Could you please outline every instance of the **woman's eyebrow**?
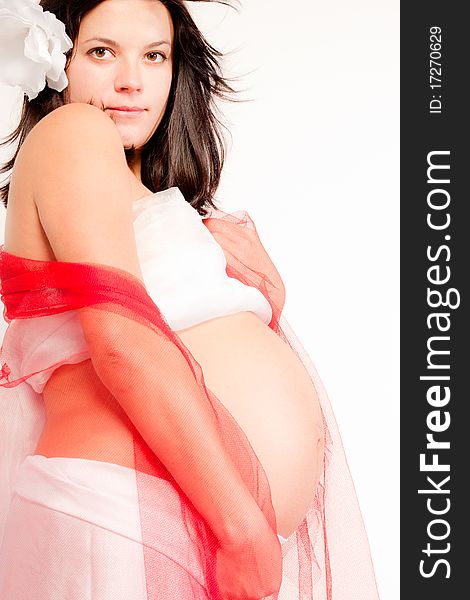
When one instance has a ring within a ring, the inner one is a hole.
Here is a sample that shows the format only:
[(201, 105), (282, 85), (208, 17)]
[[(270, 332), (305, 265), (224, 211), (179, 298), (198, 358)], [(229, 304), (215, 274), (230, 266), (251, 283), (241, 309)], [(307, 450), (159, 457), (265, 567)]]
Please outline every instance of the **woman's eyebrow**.
[[(91, 41), (96, 41), (107, 44), (112, 45), (119, 48), (120, 44), (117, 42), (111, 39), (102, 37), (95, 37), (89, 39), (82, 43), (87, 43)], [(166, 44), (171, 47), (171, 43), (167, 40), (159, 40), (161, 41), (156, 41), (151, 43), (147, 45), (144, 49), (147, 49), (155, 46), (159, 46), (163, 44)]]

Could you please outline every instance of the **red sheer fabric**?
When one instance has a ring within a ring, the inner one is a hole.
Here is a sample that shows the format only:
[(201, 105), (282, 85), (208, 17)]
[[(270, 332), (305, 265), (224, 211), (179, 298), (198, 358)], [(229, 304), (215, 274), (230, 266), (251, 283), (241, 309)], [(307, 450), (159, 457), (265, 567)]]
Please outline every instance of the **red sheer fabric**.
[[(89, 385), (104, 385), (112, 391), (133, 389), (134, 404), (127, 405), (132, 442), (131, 449), (137, 489), (146, 600), (226, 600), (219, 588), (221, 573), (218, 532), (225, 530), (223, 504), (218, 512), (203, 504), (210, 481), (180, 477), (183, 469), (191, 470), (191, 461), (204, 461), (208, 471), (232, 465), (238, 481), (226, 511), (242, 530), (249, 523), (259, 522), (258, 510), (269, 526), (253, 540), (248, 536), (244, 547), (237, 547), (224, 567), (236, 571), (242, 563), (249, 572), (253, 591), (270, 600), (376, 600), (378, 596), (366, 533), (332, 409), (312, 362), (282, 314), (285, 296), (283, 282), (260, 240), (253, 222), (245, 211), (231, 214), (216, 211), (202, 221), (223, 249), (227, 260), (227, 275), (259, 289), (269, 301), (274, 315), (268, 326), (296, 353), (309, 373), (319, 396), (323, 417), (325, 449), (323, 474), (302, 524), (281, 548), (276, 536), (276, 520), (267, 476), (241, 427), (205, 383), (202, 368), (169, 325), (139, 279), (124, 271), (100, 264), (33, 260), (11, 254), (0, 247), (0, 278), (5, 320), (8, 324), (0, 354), (0, 398), (5, 409), (1, 434), (6, 451), (0, 475), (4, 493), (0, 521), (8, 519), (8, 504), (18, 467), (27, 454), (32, 454), (44, 421), (39, 395), (22, 383), (42, 369), (25, 371), (21, 361), (24, 340), (15, 337), (12, 322), (27, 318), (33, 333), (39, 318), (70, 311), (94, 311), (96, 325), (119, 335), (124, 352), (135, 366), (146, 357), (155, 365), (151, 379), (140, 380), (132, 371), (89, 380)], [(170, 456), (154, 440), (145, 439), (144, 424), (150, 403), (159, 402), (165, 393), (186, 403), (192, 438), (185, 432), (186, 445)], [(272, 557), (272, 566), (260, 573), (256, 557), (262, 548)], [(265, 590), (278, 584), (276, 567), (282, 555), (282, 582), (281, 591), (266, 596)], [(23, 393), (23, 414), (15, 414), (15, 403)], [(105, 374), (104, 366), (96, 359), (96, 373)], [(70, 538), (66, 553), (74, 553), (74, 539)], [(63, 355), (55, 364), (63, 364), (74, 357)], [(50, 599), (35, 592), (35, 600)], [(67, 600), (85, 600), (77, 594)], [(204, 435), (204, 446), (198, 435)]]

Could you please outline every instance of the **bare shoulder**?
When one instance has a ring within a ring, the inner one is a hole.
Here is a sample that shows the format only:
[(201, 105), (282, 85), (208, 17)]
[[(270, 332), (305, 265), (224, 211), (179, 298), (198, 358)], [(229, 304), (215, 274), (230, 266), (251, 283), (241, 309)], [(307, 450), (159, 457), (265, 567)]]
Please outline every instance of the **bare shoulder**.
[(32, 143), (38, 143), (43, 141), (44, 136), (50, 137), (53, 132), (52, 140), (59, 138), (64, 134), (68, 133), (72, 131), (79, 135), (83, 135), (97, 127), (104, 132), (108, 132), (110, 136), (119, 139), (119, 135), (116, 127), (113, 121), (100, 109), (90, 104), (84, 103), (69, 103), (61, 106), (53, 110), (41, 119), (32, 129), (28, 135), (27, 139)]
[(129, 178), (129, 172), (121, 139), (117, 127), (108, 115), (95, 106), (83, 103), (70, 103), (57, 108), (42, 118), (27, 135), (18, 153), (12, 175), (12, 187), (28, 187), (33, 198), (40, 197), (41, 188), (48, 197), (51, 185), (60, 184), (61, 174), (67, 172), (73, 177), (70, 166), (75, 165), (74, 173), (79, 174), (79, 180), (86, 176), (91, 180), (99, 178), (99, 171), (107, 171), (111, 177), (117, 177), (121, 181)]
[(95, 106), (83, 103), (71, 103), (59, 107), (52, 111), (40, 120), (29, 132), (20, 150), (24, 154), (29, 157), (35, 156), (33, 168), (43, 168), (48, 165), (55, 166), (67, 165), (68, 156), (75, 158), (86, 157), (90, 151), (94, 153), (102, 150), (108, 153), (108, 157), (120, 159), (121, 166), (126, 166), (125, 154), (117, 127), (108, 115)]
[(114, 122), (102, 110), (87, 104), (73, 103), (59, 107), (47, 115), (30, 131), (21, 148), (22, 153), (16, 174), (20, 180), (28, 179), (34, 205), (43, 231), (57, 260), (100, 263), (124, 269), (142, 279), (136, 251), (133, 226), (131, 178), (120, 134)]

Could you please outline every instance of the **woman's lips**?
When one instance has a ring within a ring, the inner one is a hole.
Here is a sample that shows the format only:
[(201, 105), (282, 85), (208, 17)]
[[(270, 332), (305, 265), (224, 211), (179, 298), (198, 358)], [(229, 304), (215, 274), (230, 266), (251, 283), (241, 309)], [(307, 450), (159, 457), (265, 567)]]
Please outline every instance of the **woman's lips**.
[(145, 109), (138, 109), (118, 108), (109, 108), (108, 111), (114, 115), (118, 117), (131, 118), (135, 118), (141, 116), (145, 111)]

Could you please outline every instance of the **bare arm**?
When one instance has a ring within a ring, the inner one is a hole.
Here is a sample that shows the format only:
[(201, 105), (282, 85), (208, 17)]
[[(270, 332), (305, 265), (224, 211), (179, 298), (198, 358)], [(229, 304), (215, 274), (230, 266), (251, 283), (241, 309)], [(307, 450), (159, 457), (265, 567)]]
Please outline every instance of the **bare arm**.
[[(102, 381), (119, 403), (151, 449), (167, 468), (208, 524), (221, 543), (242, 543), (245, 536), (251, 537), (266, 530), (266, 520), (226, 452), (207, 403), (201, 399), (202, 391), (176, 346), (133, 320), (91, 308), (80, 310), (80, 318), (94, 368)], [(61, 107), (43, 119), (30, 134), (22, 149), (38, 157), (31, 175), (39, 217), (57, 260), (100, 263), (122, 269), (143, 280), (138, 260), (132, 221), (132, 204), (129, 173), (119, 133), (114, 123), (97, 108), (80, 103)], [(123, 340), (138, 341), (129, 354), (123, 351)], [(158, 372), (159, 364), (173, 365), (164, 379)], [(140, 385), (131, 385), (135, 379)]]

